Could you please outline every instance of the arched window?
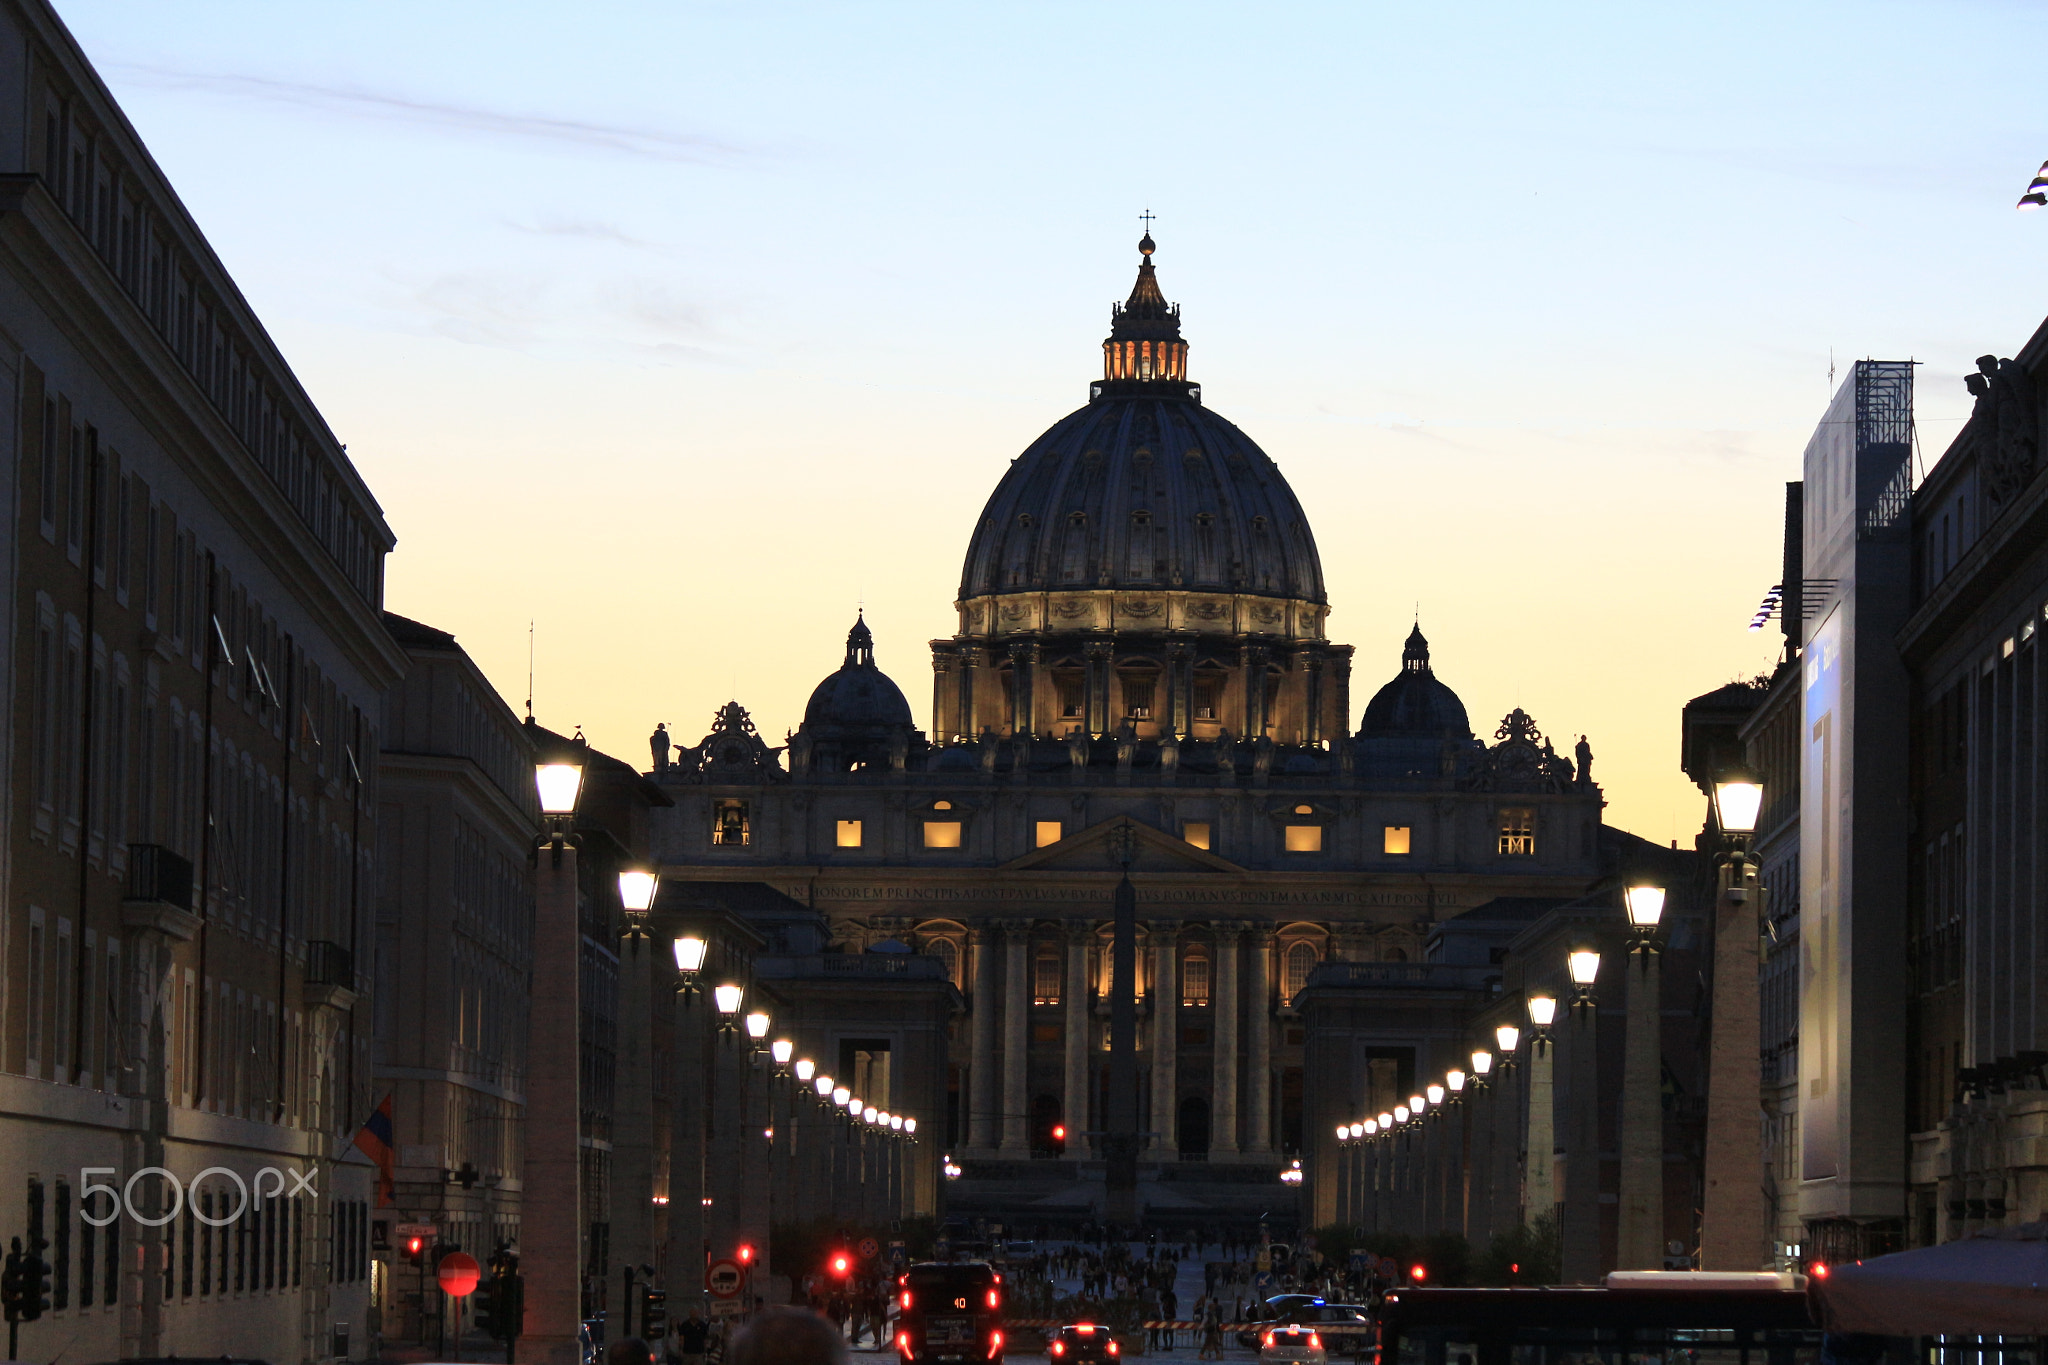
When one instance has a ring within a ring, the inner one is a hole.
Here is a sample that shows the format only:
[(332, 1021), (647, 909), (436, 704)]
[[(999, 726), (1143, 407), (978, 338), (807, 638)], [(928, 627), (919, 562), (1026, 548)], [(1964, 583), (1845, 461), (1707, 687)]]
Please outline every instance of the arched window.
[(1045, 949), (1036, 954), (1034, 965), (1034, 982), (1033, 1003), (1037, 1005), (1059, 1005), (1061, 996), (1062, 963), (1056, 949)]
[(1318, 962), (1318, 954), (1313, 944), (1305, 941), (1297, 941), (1285, 949), (1282, 962), (1282, 991), (1285, 1001), (1290, 1003), (1306, 983), (1308, 976)]
[(1210, 961), (1205, 951), (1197, 950), (1185, 955), (1182, 966), (1182, 1002), (1186, 1007), (1207, 1007), (1210, 1002), (1211, 982)]
[(960, 986), (959, 973), (959, 946), (955, 940), (941, 937), (932, 939), (926, 944), (925, 951), (930, 955), (936, 957), (943, 963), (946, 978), (956, 986)]

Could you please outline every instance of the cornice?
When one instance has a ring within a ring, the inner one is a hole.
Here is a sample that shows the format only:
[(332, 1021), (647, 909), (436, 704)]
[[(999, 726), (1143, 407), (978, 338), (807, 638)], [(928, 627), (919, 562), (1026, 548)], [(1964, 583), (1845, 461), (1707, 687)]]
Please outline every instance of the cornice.
[(1908, 666), (1918, 666), (1969, 624), (1969, 615), (1988, 601), (2027, 559), (2039, 553), (2048, 535), (2048, 468), (2044, 468), (2011, 506), (2007, 507), (1903, 624), (1894, 640)]

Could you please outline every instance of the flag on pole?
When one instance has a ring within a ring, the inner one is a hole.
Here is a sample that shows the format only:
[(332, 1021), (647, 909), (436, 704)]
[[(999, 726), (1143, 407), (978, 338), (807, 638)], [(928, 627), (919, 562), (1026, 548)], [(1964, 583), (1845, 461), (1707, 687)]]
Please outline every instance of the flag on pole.
[(392, 1096), (388, 1093), (354, 1137), (353, 1144), (375, 1163), (379, 1171), (377, 1208), (391, 1207), (393, 1201), (395, 1150), (393, 1139)]
[(2021, 210), (2031, 210), (2048, 206), (2048, 162), (2044, 162), (2026, 191), (2015, 206)]

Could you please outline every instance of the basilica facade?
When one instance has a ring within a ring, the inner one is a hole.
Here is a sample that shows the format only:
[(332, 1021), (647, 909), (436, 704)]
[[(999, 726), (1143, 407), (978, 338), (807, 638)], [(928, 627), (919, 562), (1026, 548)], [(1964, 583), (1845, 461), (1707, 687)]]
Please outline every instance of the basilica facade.
[[(942, 1058), (893, 1070), (875, 1104), (919, 1114), (974, 1180), (1036, 1156), (1086, 1168), (1105, 1117), (1109, 922), (1114, 889), (1128, 866), (1141, 916), (1139, 1041), (1148, 1162), (1274, 1168), (1304, 1147), (1305, 1088), (1365, 1086), (1364, 1077), (1303, 1075), (1308, 1041), (1295, 1001), (1326, 963), (1423, 962), (1438, 923), (1501, 898), (1572, 898), (1600, 876), (1602, 799), (1583, 737), (1565, 755), (1518, 709), (1476, 735), (1460, 698), (1435, 675), (1420, 625), (1373, 670), (1370, 700), (1353, 710), (1353, 647), (1328, 639), (1329, 602), (1310, 522), (1277, 465), (1247, 434), (1206, 406), (1188, 371), (1178, 309), (1162, 296), (1147, 235), (1133, 293), (1116, 309), (1089, 398), (1012, 460), (968, 538), (953, 636), (930, 643), (934, 688), (928, 730), (882, 665), (865, 621), (848, 631), (842, 665), (820, 683), (786, 745), (770, 745), (736, 701), (694, 746), (654, 735), (654, 776), (675, 802), (654, 814), (666, 896), (702, 882), (761, 882), (818, 917), (833, 953), (883, 971), (907, 953), (937, 959), (960, 1001)], [(890, 1049), (889, 1020), (812, 1011), (821, 1055)]]

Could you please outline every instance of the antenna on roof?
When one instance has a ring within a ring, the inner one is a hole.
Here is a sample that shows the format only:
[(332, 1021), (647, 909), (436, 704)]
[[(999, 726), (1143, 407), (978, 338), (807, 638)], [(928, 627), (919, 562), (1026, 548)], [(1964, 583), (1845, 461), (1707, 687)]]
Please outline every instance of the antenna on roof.
[(534, 621), (530, 617), (529, 626), (529, 676), (528, 695), (526, 701), (526, 718), (529, 722), (533, 720), (534, 664)]

